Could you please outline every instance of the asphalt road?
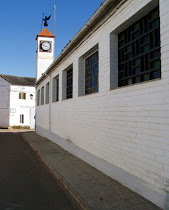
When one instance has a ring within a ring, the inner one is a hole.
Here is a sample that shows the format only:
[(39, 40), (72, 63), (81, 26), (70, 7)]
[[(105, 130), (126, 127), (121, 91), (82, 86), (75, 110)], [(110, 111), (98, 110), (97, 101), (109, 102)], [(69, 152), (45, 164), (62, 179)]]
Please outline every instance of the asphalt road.
[(0, 210), (22, 210), (20, 209), (29, 210), (40, 209), (49, 210), (62, 209), (60, 210), (73, 209), (77, 209), (71, 200), (63, 191), (55, 178), (48, 169), (41, 161), (35, 153), (27, 144), (23, 139), (18, 133), (0, 133)]

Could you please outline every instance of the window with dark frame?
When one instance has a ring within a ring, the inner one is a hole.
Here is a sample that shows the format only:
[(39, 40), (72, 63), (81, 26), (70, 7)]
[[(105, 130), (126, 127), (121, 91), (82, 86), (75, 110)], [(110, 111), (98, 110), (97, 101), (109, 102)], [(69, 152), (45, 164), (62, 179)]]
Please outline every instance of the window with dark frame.
[(160, 41), (160, 25), (159, 12), (159, 8), (156, 8), (148, 14), (118, 35), (118, 65), (119, 69), (118, 76), (118, 85), (119, 87), (137, 83), (159, 78), (161, 77)]
[(24, 124), (24, 115), (22, 113), (20, 116), (20, 123), (23, 124)]
[(99, 61), (98, 55), (98, 51), (97, 51), (85, 59), (85, 94), (89, 94), (93, 93), (98, 92), (98, 77), (99, 69), (99, 65), (98, 61)]
[(37, 106), (41, 105), (40, 104), (40, 90), (38, 90), (37, 93)]
[(19, 92), (19, 99), (26, 99), (26, 93), (22, 92)]
[(53, 77), (52, 86), (52, 102), (60, 101), (59, 100), (59, 75), (57, 76), (54, 78)]
[(59, 101), (59, 75), (56, 79), (56, 101)]
[(41, 90), (41, 105), (44, 105), (44, 87), (42, 87)]
[(67, 91), (66, 94), (67, 92), (66, 98), (68, 99), (73, 97), (73, 70), (71, 67), (71, 69), (67, 71)]
[(46, 85), (46, 93), (45, 100), (45, 104), (49, 104), (49, 81)]

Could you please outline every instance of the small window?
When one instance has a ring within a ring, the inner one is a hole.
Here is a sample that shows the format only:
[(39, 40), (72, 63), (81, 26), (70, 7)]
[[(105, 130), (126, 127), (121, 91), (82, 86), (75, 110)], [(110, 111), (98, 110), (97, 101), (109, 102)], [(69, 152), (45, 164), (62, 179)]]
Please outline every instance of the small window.
[(59, 100), (59, 75), (57, 76), (54, 78), (53, 77), (52, 86), (52, 102), (60, 101)]
[(99, 70), (98, 55), (98, 51), (94, 53), (87, 58), (85, 60), (85, 94), (89, 94), (93, 93), (98, 92), (98, 74)]
[(66, 96), (67, 99), (72, 98), (73, 94), (73, 70), (71, 67), (71, 69), (67, 71), (67, 98)]
[(26, 93), (22, 92), (19, 92), (19, 99), (25, 99), (26, 101)]
[(159, 12), (159, 8), (155, 9), (118, 35), (118, 86), (124, 86), (137, 83), (159, 78), (161, 77), (161, 71), (160, 48), (160, 27)]
[(20, 116), (20, 123), (23, 124), (24, 124), (24, 115), (22, 113)]
[(40, 90), (38, 90), (37, 95), (37, 106), (41, 105), (40, 104)]
[(46, 85), (46, 92), (45, 103), (48, 104), (49, 102), (49, 81)]
[(44, 105), (44, 87), (42, 87), (41, 90), (41, 105)]

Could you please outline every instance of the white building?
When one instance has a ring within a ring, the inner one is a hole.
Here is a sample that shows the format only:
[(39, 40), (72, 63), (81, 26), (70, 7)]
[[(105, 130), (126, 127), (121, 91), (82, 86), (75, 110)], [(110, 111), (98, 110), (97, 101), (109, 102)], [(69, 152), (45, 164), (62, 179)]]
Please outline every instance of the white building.
[[(169, 0), (106, 0), (84, 26), (69, 43), (62, 52), (47, 69), (37, 82), (37, 91), (36, 132), (41, 135), (60, 145), (65, 149), (77, 156), (124, 185), (148, 199), (163, 209), (169, 209)], [(37, 45), (37, 51), (42, 50), (42, 54), (53, 53), (49, 44), (47, 49), (42, 49), (42, 45)]]
[(20, 127), (34, 129), (35, 127), (35, 98), (36, 94), (35, 93), (35, 82), (36, 82), (35, 78), (24, 77), (20, 77), (8, 75), (4, 75), (0, 74), (0, 128), (16, 127)]

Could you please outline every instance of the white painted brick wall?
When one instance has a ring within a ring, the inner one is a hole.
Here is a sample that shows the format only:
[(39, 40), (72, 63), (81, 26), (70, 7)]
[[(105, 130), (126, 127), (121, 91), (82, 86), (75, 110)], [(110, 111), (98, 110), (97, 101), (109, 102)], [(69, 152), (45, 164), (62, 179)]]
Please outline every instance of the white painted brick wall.
[[(28, 86), (24, 86), (10, 85), (10, 113), (9, 126), (32, 126), (33, 129), (35, 126), (35, 121), (34, 116), (31, 116), (31, 112), (33, 113), (35, 110), (35, 99), (36, 101), (35, 87)], [(26, 93), (26, 99), (19, 99), (19, 92), (23, 92)], [(24, 115), (24, 124), (20, 123), (20, 116), (21, 114)], [(33, 96), (33, 99), (30, 99), (30, 94), (34, 95)], [(12, 109), (16, 111), (12, 112), (11, 111)]]
[[(135, 21), (135, 18), (130, 19), (127, 24), (127, 20), (135, 13), (143, 14), (143, 6), (146, 11), (154, 6), (157, 1), (151, 0), (130, 0), (125, 3), (107, 22), (94, 33), (68, 58), (61, 64), (60, 64), (50, 77), (54, 78), (59, 72), (60, 86), (60, 95), (59, 102), (53, 103), (51, 107), (52, 112), (51, 117), (51, 131), (78, 146), (100, 158), (114, 165), (119, 167), (149, 183), (157, 189), (167, 191), (169, 183), (169, 86), (169, 28), (169, 0), (160, 0), (161, 36), (161, 50), (162, 78), (157, 80), (119, 88), (115, 88), (117, 85), (116, 81), (111, 81), (113, 85), (110, 84), (110, 74), (113, 75), (110, 69), (115, 72), (115, 78), (117, 78), (117, 63), (111, 61), (110, 62), (110, 48), (117, 47), (117, 43), (113, 44), (113, 39), (110, 35), (117, 33), (121, 24), (121, 31), (124, 23), (125, 27), (131, 22)], [(77, 80), (82, 77), (83, 72), (80, 73), (83, 63), (80, 58), (96, 44), (99, 46), (99, 93), (83, 96), (84, 91), (83, 86), (83, 79)], [(73, 62), (73, 94), (73, 99), (62, 101), (62, 71), (66, 69)], [(37, 125), (45, 129), (49, 129), (49, 110), (47, 106), (37, 106)], [(38, 89), (47, 83), (47, 79), (38, 86)], [(115, 49), (112, 53), (118, 53)], [(113, 56), (117, 59), (117, 54)], [(113, 62), (116, 67), (113, 68)], [(110, 91), (110, 87), (114, 88)]]

